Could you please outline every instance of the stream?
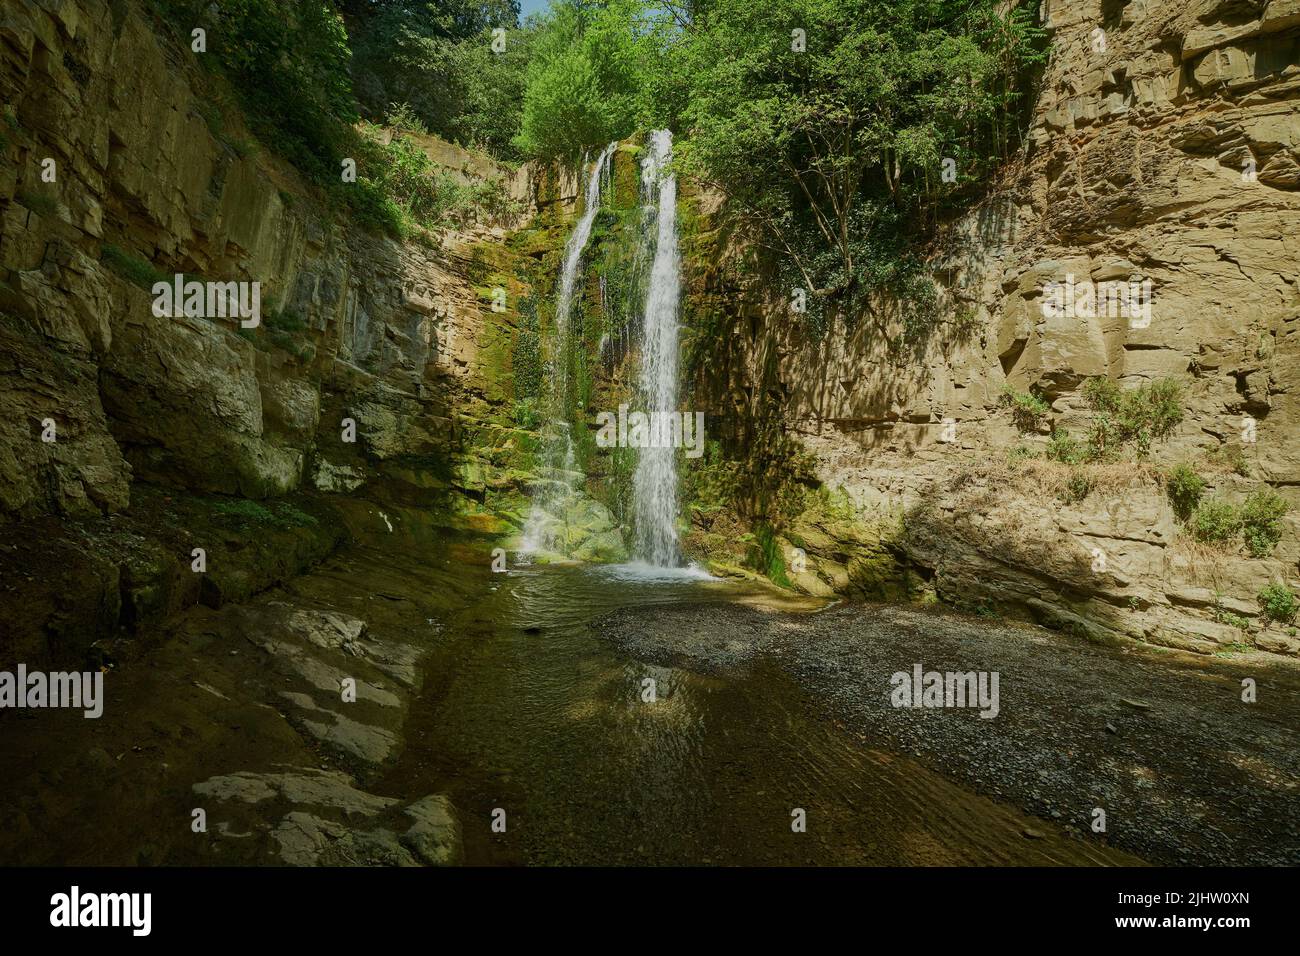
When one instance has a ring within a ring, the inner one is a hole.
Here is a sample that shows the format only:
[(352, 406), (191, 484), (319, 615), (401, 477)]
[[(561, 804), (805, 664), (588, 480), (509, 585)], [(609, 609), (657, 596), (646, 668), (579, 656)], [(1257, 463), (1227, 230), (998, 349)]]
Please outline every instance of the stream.
[[(16, 771), (0, 781), (0, 858), (10, 863), (392, 865), (451, 861), (474, 865), (964, 865), (1295, 862), (1300, 842), (1293, 712), (1300, 697), (1298, 669), (1262, 660), (1222, 661), (1092, 645), (1040, 629), (903, 606), (832, 604), (755, 583), (642, 565), (532, 564), (495, 574), (482, 539), (444, 540), (391, 513), (392, 533), (375, 512), (378, 530), (281, 587), (220, 609), (194, 608), (106, 676), (104, 717), (90, 721), (69, 710), (4, 714), (0, 760)], [(1001, 711), (992, 721), (971, 710), (906, 711), (889, 707), (889, 675), (918, 661), (938, 669), (992, 669), (1002, 674)], [(456, 822), (451, 842), (413, 857), (410, 812), (442, 803)], [(1238, 701), (1242, 675), (1256, 676), (1265, 693), (1248, 709)], [(357, 677), (358, 702), (340, 702), (338, 679)], [(1097, 805), (1109, 812), (1107, 833), (1088, 827)], [(206, 832), (190, 827), (196, 806), (207, 813)]]
[[(761, 660), (720, 675), (643, 663), (610, 646), (590, 624), (611, 611), (738, 604), (810, 613), (822, 603), (783, 597), (760, 585), (713, 580), (697, 572), (637, 565), (528, 567), (493, 576), (480, 601), (454, 615), (447, 629), (453, 635), (427, 662), (425, 691), (409, 717), (406, 748), (396, 768), (376, 785), (378, 792), (402, 796), (435, 789), (449, 794), (463, 821), (467, 864), (890, 864), (1008, 862), (1103, 862), (1107, 853), (1068, 839), (1026, 840), (1024, 817), (891, 754), (836, 725), (783, 669)], [(506, 812), (506, 833), (494, 833), (488, 823), (498, 808)], [(793, 832), (792, 811), (806, 811), (807, 832)], [(655, 701), (646, 701), (647, 679), (654, 681)]]

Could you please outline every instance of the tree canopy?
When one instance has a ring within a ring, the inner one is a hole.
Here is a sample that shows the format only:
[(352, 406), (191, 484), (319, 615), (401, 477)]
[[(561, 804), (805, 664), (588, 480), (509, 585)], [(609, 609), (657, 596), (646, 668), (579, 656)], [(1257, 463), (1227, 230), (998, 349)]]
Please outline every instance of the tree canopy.
[(751, 219), (819, 314), (826, 300), (851, 301), (882, 286), (913, 298), (925, 294), (914, 282), (920, 267), (905, 250), (944, 206), (960, 201), (1008, 154), (1023, 74), (1038, 61), (1037, 32), (1022, 9), (1000, 14), (996, 4), (979, 0), (698, 0), (668, 51), (669, 75), (659, 83), (677, 109), (676, 122), (687, 136), (679, 154), (688, 171), (717, 186)]
[(916, 249), (944, 212), (971, 200), (1015, 147), (1033, 71), (1044, 57), (1044, 36), (1027, 7), (985, 0), (553, 0), (547, 10), (520, 23), (518, 0), (235, 0), (207, 8), (198, 0), (156, 0), (163, 7), (187, 9), (188, 22), (215, 18), (218, 60), (274, 146), (306, 169), (333, 169), (358, 117), (383, 122), (396, 115), (444, 137), (512, 161), (574, 159), (585, 150), (654, 126), (674, 129), (680, 169), (720, 189), (793, 285), (805, 289), (813, 322), (823, 322), (828, 309), (858, 314), (865, 295), (887, 288), (909, 309), (924, 310), (933, 288), (923, 281)]

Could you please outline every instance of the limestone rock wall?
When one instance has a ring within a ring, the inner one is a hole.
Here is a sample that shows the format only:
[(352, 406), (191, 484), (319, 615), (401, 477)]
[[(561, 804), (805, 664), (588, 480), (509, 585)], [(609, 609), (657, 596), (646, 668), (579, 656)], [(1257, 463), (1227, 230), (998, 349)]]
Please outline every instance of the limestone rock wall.
[[(479, 347), (487, 308), (455, 250), (462, 241), (502, 235), (502, 224), (486, 224), (438, 244), (402, 243), (371, 235), (329, 213), (292, 169), (252, 142), (237, 110), (212, 98), (217, 81), (145, 4), (86, 0), (12, 0), (0, 13), (0, 329), (4, 372), (0, 379), (0, 517), (115, 511), (126, 506), (132, 478), (175, 484), (192, 490), (260, 497), (288, 492), (322, 469), (319, 458), (354, 451), (340, 445), (342, 418), (356, 419), (359, 451), (373, 461), (400, 455), (447, 455), (454, 447), (454, 411), (482, 400), (484, 369)], [(263, 327), (249, 332), (232, 320), (154, 317), (148, 286), (176, 273), (203, 280), (261, 282)], [(518, 198), (527, 201), (527, 171), (506, 183)], [(56, 442), (39, 440), (46, 419), (56, 425)]]
[[(714, 380), (697, 379), (698, 396), (724, 431), (775, 412), (785, 433), (813, 456), (818, 479), (849, 494), (864, 515), (903, 523), (907, 533), (896, 541), (898, 564), (922, 573), (924, 589), (956, 604), (1029, 616), (1041, 622), (1207, 651), (1243, 641), (1275, 651), (1300, 652), (1293, 629), (1259, 626), (1256, 593), (1272, 580), (1297, 588), (1297, 512), (1285, 517), (1286, 533), (1270, 558), (1214, 553), (1188, 545), (1153, 473), (1182, 460), (1198, 464), (1212, 483), (1206, 494), (1240, 502), (1251, 491), (1271, 485), (1300, 510), (1300, 68), (1300, 7), (1295, 0), (1196, 0), (1188, 5), (1106, 0), (1048, 0), (1043, 7), (1052, 45), (1024, 156), (982, 205), (946, 231), (931, 262), (950, 309), (946, 323), (912, 353), (894, 355), (868, 321), (808, 343), (780, 295), (738, 295), (728, 354), (713, 358)], [(1051, 402), (1050, 423), (1078, 434), (1088, 421), (1079, 386), (1092, 376), (1106, 376), (1127, 387), (1173, 375), (1184, 385), (1186, 415), (1175, 434), (1154, 446), (1148, 465), (1075, 503), (1064, 503), (1030, 475), (996, 466), (1018, 445), (1041, 450), (1047, 434), (1021, 435), (1000, 401), (1005, 386), (1034, 391)], [(1149, 278), (1153, 289), (1150, 321), (1045, 314), (1044, 285), (1073, 275), (1078, 282)], [(841, 537), (811, 551), (806, 589), (842, 589), (855, 548)], [(1206, 463), (1225, 451), (1244, 462), (1245, 475)], [(717, 293), (707, 277), (695, 277), (698, 301)]]

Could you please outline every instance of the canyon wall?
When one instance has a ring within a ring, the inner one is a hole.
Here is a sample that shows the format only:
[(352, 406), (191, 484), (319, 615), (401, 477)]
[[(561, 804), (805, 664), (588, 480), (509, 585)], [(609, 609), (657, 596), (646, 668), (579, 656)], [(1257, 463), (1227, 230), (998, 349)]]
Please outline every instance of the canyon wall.
[[(388, 533), (400, 507), (447, 527), (497, 529), (502, 523), (485, 501), (494, 489), (521, 501), (520, 483), (489, 489), (491, 469), (519, 455), (528, 438), (509, 423), (510, 344), (516, 312), (496, 312), (481, 248), (499, 242), (516, 221), (473, 220), (437, 238), (426, 234), (404, 242), (363, 230), (271, 151), (253, 140), (232, 93), (179, 33), (144, 3), (97, 0), (6, 2), (0, 23), (0, 379), (0, 520), (11, 524), (3, 554), (8, 604), (21, 610), (0, 639), (5, 660), (77, 652), (121, 627), (199, 599), (222, 600), (221, 568), (242, 565), (223, 589), (232, 598), (291, 573), (296, 561), (268, 556), (261, 571), (234, 557), (247, 541), (266, 552), (280, 531), (308, 537), (327, 517), (275, 505), (235, 505), (221, 496), (260, 500), (311, 490), (338, 492), (348, 525)], [(188, 280), (260, 282), (262, 321), (253, 329), (233, 319), (154, 315), (151, 285), (180, 273)], [(538, 212), (531, 169), (507, 170), (431, 137), (416, 142), (453, 174), (498, 180), (521, 220)], [(206, 545), (213, 567), (204, 591), (189, 572), (191, 545)], [(574, 183), (551, 175), (548, 196), (559, 212), (572, 206)], [(274, 543), (307, 561), (337, 539), (321, 531), (317, 544)]]
[[(1023, 154), (978, 208), (946, 228), (931, 258), (948, 317), (926, 340), (901, 351), (866, 320), (812, 342), (790, 307), (789, 294), (709, 263), (716, 256), (743, 259), (743, 245), (705, 225), (694, 259), (693, 310), (727, 329), (696, 363), (695, 396), (735, 455), (761, 459), (782, 448), (760, 471), (799, 461), (799, 481), (843, 491), (843, 498), (784, 521), (765, 561), (805, 590), (934, 599), (989, 614), (1006, 614), (1103, 638), (1119, 635), (1204, 652), (1245, 645), (1294, 654), (1300, 650), (1294, 629), (1263, 621), (1256, 594), (1271, 581), (1297, 588), (1297, 513), (1284, 516), (1282, 540), (1266, 558), (1192, 541), (1173, 512), (1159, 476), (1176, 462), (1191, 462), (1211, 483), (1205, 495), (1235, 503), (1268, 486), (1300, 506), (1300, 115), (1300, 7), (1295, 0), (1200, 0), (1189, 5), (1052, 0), (1042, 7), (1052, 44)], [(1146, 456), (1090, 471), (1091, 489), (1062, 489), (1069, 470), (1041, 458), (1051, 430), (1083, 435), (1091, 418), (1081, 388), (1092, 377), (1105, 377), (1129, 388), (1172, 376), (1183, 385), (1184, 421)], [(1073, 275), (1076, 282), (1151, 280), (1151, 318), (1069, 316), (1043, 307), (1044, 287)], [(1007, 387), (1040, 396), (1051, 408), (1038, 427), (1021, 432), (1003, 398)], [(700, 553), (727, 550), (706, 509), (695, 514)], [(757, 514), (776, 522), (773, 501), (763, 501)]]
[[(868, 320), (812, 338), (783, 290), (745, 266), (753, 251), (727, 224), (719, 200), (683, 181), (679, 208), (688, 292), (683, 308), (685, 408), (706, 411), (709, 454), (682, 466), (686, 550), (721, 573), (759, 573), (811, 593), (938, 602), (1106, 638), (1120, 636), (1209, 653), (1243, 646), (1296, 654), (1295, 631), (1263, 621), (1256, 595), (1269, 582), (1297, 588), (1297, 514), (1285, 515), (1281, 540), (1264, 558), (1191, 540), (1160, 478), (1175, 463), (1190, 462), (1211, 482), (1205, 496), (1236, 503), (1268, 487), (1300, 506), (1297, 275), (1300, 211), (1300, 9), (1293, 0), (1199, 4), (1188, 9), (1072, 0), (1043, 7), (1052, 44), (1023, 152), (973, 211), (945, 227), (930, 256), (947, 318), (922, 339), (900, 348)], [(515, 202), (515, 214), (404, 242), (364, 231), (251, 135), (229, 91), (176, 30), (140, 2), (27, 0), (0, 14), (0, 362), (0, 519), (12, 527), (0, 563), (16, 619), (0, 635), (0, 657), (80, 656), (89, 646), (199, 600), (219, 605), (286, 578), (349, 535), (472, 531), (506, 542), (522, 526), (536, 466), (538, 382), (548, 358), (554, 274), (582, 183), (572, 170), (504, 169), (431, 138), (417, 143), (449, 171), (498, 180)], [(593, 507), (575, 518), (577, 545), (625, 533), (633, 452), (596, 448), (593, 415), (630, 398), (642, 277), (637, 169), (641, 137), (620, 144), (587, 261), (574, 356), (578, 454)], [(1076, 473), (1043, 457), (1052, 432), (1084, 435), (1091, 419), (1082, 386), (1100, 376), (1128, 388), (1172, 376), (1183, 384), (1184, 421), (1147, 454)], [(180, 272), (190, 279), (261, 282), (263, 323), (153, 315), (151, 283)], [(1059, 315), (1042, 308), (1045, 285), (1076, 281), (1151, 280), (1151, 321)], [(1016, 424), (1005, 389), (1038, 394), (1051, 408), (1031, 429)], [(189, 569), (192, 547), (207, 547), (211, 566), (201, 582)]]

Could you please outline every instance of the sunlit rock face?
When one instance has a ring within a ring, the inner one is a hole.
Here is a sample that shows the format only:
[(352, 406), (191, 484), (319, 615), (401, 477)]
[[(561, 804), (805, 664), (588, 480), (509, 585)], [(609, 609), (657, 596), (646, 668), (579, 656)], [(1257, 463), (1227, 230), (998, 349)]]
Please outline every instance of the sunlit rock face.
[[(1207, 651), (1242, 640), (1242, 630), (1219, 612), (1178, 599), (1189, 588), (1208, 588), (1258, 614), (1254, 595), (1272, 579), (1297, 584), (1297, 517), (1285, 516), (1283, 538), (1269, 557), (1207, 556), (1185, 545), (1163, 490), (1152, 475), (1093, 490), (1083, 501), (1067, 502), (1019, 472), (983, 468), (1021, 445), (1041, 455), (1051, 427), (1083, 436), (1092, 420), (1081, 390), (1091, 377), (1105, 376), (1127, 388), (1171, 376), (1183, 385), (1184, 420), (1169, 438), (1155, 442), (1147, 460), (1153, 472), (1183, 461), (1195, 462), (1212, 484), (1205, 494), (1237, 502), (1268, 484), (1300, 507), (1300, 381), (1300, 301), (1294, 283), (1300, 268), (1300, 119), (1300, 8), (1290, 1), (1244, 6), (1212, 0), (1187, 6), (1056, 0), (1042, 5), (1053, 47), (1031, 115), (1024, 160), (1011, 165), (983, 203), (944, 229), (930, 261), (950, 312), (923, 342), (898, 354), (868, 320), (809, 343), (790, 310), (788, 291), (766, 289), (688, 253), (688, 313), (725, 303), (731, 332), (702, 362), (727, 374), (695, 379), (711, 420), (742, 444), (770, 427), (813, 455), (816, 479), (845, 492), (855, 510), (880, 525), (894, 550), (855, 539), (835, 516), (812, 510), (778, 543), (788, 572), (793, 548), (807, 554), (803, 587), (882, 595), (910, 593), (1065, 626)], [(1082, 289), (1148, 283), (1151, 295), (1132, 313), (1079, 302), (1064, 314), (1049, 304), (1052, 282)], [(1021, 434), (1002, 401), (1007, 386), (1043, 397), (1051, 411), (1036, 432)], [(1274, 650), (1296, 653), (1300, 642), (1277, 626), (1259, 638)], [(1245, 469), (1215, 467), (1206, 460), (1215, 452), (1248, 463)], [(710, 250), (721, 262), (743, 250), (735, 241)]]

